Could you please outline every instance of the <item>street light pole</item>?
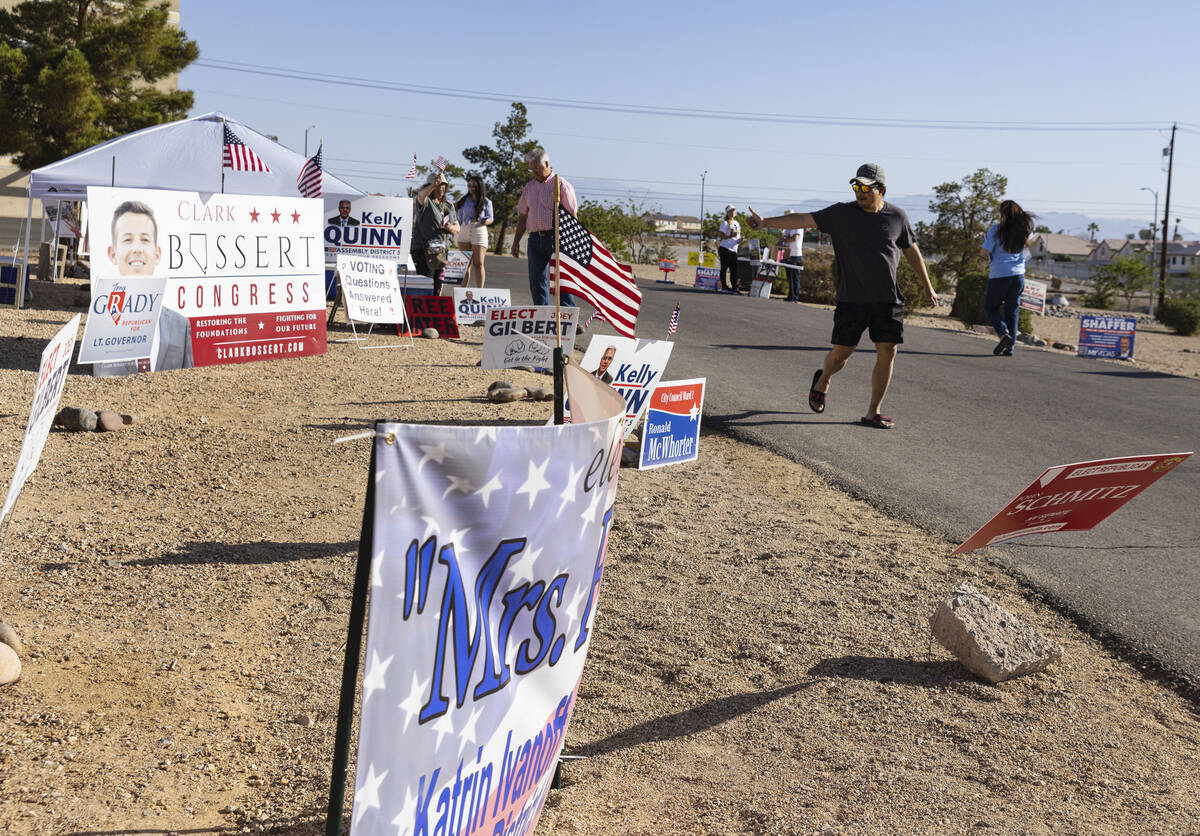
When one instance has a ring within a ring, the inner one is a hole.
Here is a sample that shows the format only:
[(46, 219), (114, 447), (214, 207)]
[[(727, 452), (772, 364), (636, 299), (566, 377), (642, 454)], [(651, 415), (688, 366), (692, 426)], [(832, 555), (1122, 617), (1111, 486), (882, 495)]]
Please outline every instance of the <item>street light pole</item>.
[(306, 127), (305, 131), (304, 148), (304, 155), (307, 159), (308, 155), (308, 135), (310, 130), (317, 128), (316, 124)]
[(1167, 162), (1167, 185), (1165, 197), (1165, 204), (1163, 222), (1163, 233), (1160, 265), (1158, 295), (1158, 304), (1161, 309), (1165, 301), (1166, 275), (1170, 199), (1171, 195), (1171, 184), (1173, 169), (1173, 156), (1176, 127), (1173, 123), (1170, 144), (1164, 151)]
[[(1152, 222), (1150, 229), (1152, 241), (1156, 239), (1157, 216), (1158, 206), (1158, 191), (1148, 187), (1140, 187), (1139, 190), (1147, 191), (1152, 193), (1154, 197), (1154, 212)], [(1155, 302), (1156, 296), (1154, 287), (1151, 286), (1150, 292), (1149, 313), (1153, 317), (1156, 307)]]
[(701, 173), (701, 189), (700, 212), (700, 242), (699, 247), (701, 263), (703, 263), (704, 243), (704, 234), (703, 230), (704, 214), (704, 204), (705, 182), (707, 171)]

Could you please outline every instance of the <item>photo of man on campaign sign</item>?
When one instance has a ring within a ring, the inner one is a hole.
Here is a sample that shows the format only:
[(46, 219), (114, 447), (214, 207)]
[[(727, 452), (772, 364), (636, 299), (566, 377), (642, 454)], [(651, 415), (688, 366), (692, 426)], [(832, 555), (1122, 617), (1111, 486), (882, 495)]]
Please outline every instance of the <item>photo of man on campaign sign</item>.
[[(669, 341), (646, 340), (596, 334), (591, 340), (580, 364), (583, 370), (609, 383), (626, 402), (625, 430), (626, 437), (632, 432), (647, 409), (650, 391), (661, 380), (674, 343)], [(571, 414), (567, 403), (567, 415)]]
[[(165, 190), (88, 187), (90, 238), (94, 253), (91, 321), (98, 313), (101, 280), (121, 278), (128, 282), (123, 292), (133, 299), (150, 292), (149, 276), (165, 280), (159, 317), (149, 349), (138, 354), (137, 369), (155, 370), (307, 355), (325, 352), (325, 335), (321, 201), (299, 197), (211, 194)], [(110, 316), (113, 287), (99, 310)]]
[(456, 317), (459, 325), (476, 324), (483, 322), (485, 313), (488, 309), (511, 306), (511, 291), (506, 288), (489, 289), (474, 287), (454, 287), (453, 294)]

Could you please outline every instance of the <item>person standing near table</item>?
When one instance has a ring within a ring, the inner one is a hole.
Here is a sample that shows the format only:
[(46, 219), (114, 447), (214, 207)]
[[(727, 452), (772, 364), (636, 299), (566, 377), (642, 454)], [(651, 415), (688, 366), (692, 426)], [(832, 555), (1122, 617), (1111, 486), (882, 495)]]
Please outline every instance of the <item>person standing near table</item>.
[[(740, 225), (734, 217), (737, 208), (731, 204), (725, 207), (725, 218), (719, 223), (718, 234), (719, 241), (718, 252), (720, 268), (720, 283), (721, 289), (740, 294), (738, 287), (737, 270), (737, 246), (741, 240)], [(730, 277), (729, 285), (726, 284), (726, 274), (728, 270)]]
[(838, 203), (812, 213), (797, 213), (765, 219), (750, 209), (750, 228), (818, 228), (832, 237), (839, 278), (830, 353), (813, 376), (809, 394), (810, 410), (824, 412), (830, 379), (843, 368), (866, 330), (876, 349), (876, 360), (871, 379), (870, 407), (860, 423), (874, 428), (891, 429), (895, 422), (879, 411), (890, 383), (895, 357), (903, 338), (904, 299), (896, 282), (899, 259), (902, 254), (924, 286), (930, 302), (935, 305), (937, 298), (905, 211), (884, 200), (886, 185), (884, 170), (876, 164), (861, 165), (850, 182), (856, 198), (853, 202)]
[[(798, 303), (800, 299), (799, 287), (800, 273), (802, 266), (802, 251), (803, 229), (783, 229), (781, 235), (781, 241), (787, 246), (787, 254), (783, 260), (786, 265), (795, 265), (785, 267), (789, 290), (785, 301)], [(782, 214), (787, 215), (794, 214), (794, 210), (788, 209)]]
[(989, 259), (989, 278), (986, 290), (984, 310), (999, 339), (992, 354), (1012, 357), (1018, 330), (1019, 304), (1025, 281), (1028, 239), (1033, 229), (1034, 216), (1027, 213), (1013, 200), (1004, 200), (999, 207), (1000, 221), (987, 230), (982, 246)]
[(448, 185), (441, 170), (428, 175), (424, 186), (420, 189), (415, 197), (410, 251), (417, 273), (433, 278), (433, 295), (440, 295), (442, 287), (441, 276), (445, 266), (448, 247), (448, 237), (457, 234), (459, 227), (452, 205), (445, 199)]
[[(538, 146), (526, 154), (526, 163), (534, 177), (525, 186), (518, 203), (518, 217), (511, 249), (512, 256), (520, 258), (520, 242), (523, 235), (529, 232), (528, 259), (528, 274), (533, 305), (548, 305), (552, 302), (549, 286), (549, 264), (554, 255), (554, 223), (556, 208), (554, 198), (555, 174), (551, 167), (546, 151)], [(574, 217), (578, 211), (575, 192), (571, 184), (559, 176), (559, 204)], [(561, 304), (565, 306), (577, 306), (573, 296), (564, 292), (561, 296)]]
[(485, 275), (484, 262), (488, 246), (488, 226), (493, 223), (494, 215), (492, 202), (486, 196), (486, 189), (480, 176), (472, 173), (467, 176), (467, 193), (455, 203), (460, 230), (457, 241), (459, 249), (472, 256), (463, 280), (463, 287), (469, 286), (471, 276), (473, 271), (480, 289), (485, 286)]

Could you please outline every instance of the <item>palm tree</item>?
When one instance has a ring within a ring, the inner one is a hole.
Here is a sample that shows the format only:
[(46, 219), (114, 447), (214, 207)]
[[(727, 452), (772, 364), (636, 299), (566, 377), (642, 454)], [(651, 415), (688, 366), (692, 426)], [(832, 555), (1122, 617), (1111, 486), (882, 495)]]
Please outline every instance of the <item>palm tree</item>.
[(1098, 224), (1094, 221), (1088, 224), (1087, 230), (1088, 230), (1090, 234), (1090, 240), (1094, 241), (1096, 240), (1095, 235), (1099, 228)]

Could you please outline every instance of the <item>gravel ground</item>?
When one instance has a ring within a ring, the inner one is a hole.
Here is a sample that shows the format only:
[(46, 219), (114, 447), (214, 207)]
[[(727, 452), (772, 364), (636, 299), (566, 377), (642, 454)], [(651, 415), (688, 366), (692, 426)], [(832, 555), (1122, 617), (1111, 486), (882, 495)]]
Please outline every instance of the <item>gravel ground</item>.
[[(986, 551), (950, 559), (950, 545), (830, 488), (809, 470), (755, 447), (706, 433), (698, 462), (643, 473), (623, 470), (595, 636), (566, 750), (586, 759), (570, 762), (538, 828), (541, 833), (1200, 833), (1200, 709), (1105, 649), (988, 561)], [(482, 393), (497, 374), (476, 368), (482, 329), (467, 327), (461, 341), (418, 341), (411, 350), (361, 351), (335, 343), (324, 356), (98, 380), (72, 373), (62, 403), (134, 413), (137, 423), (111, 435), (54, 432), (16, 507), (0, 556), (0, 615), (26, 643), (24, 676), (0, 691), (0, 829), (12, 834), (323, 832), (342, 655), (369, 452), (366, 443), (330, 444), (381, 419), (482, 424), (545, 421), (549, 403), (489, 404)], [(964, 578), (1064, 646), (1064, 662), (1049, 672), (993, 687), (977, 682), (930, 641), (927, 620), (942, 597)], [(75, 311), (69, 304), (83, 283), (42, 287), (35, 310), (0, 310), (0, 469), (5, 484), (21, 445), (37, 358), (45, 342)], [(503, 376), (520, 385), (545, 385), (548, 378), (514, 371)]]

